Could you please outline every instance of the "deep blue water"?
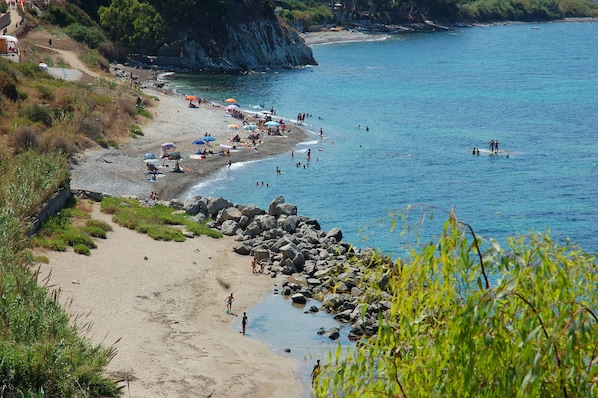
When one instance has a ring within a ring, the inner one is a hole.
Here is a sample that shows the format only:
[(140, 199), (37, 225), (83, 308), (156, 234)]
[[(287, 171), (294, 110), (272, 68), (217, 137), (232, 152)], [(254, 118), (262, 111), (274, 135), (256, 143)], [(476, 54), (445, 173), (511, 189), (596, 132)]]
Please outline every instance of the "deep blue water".
[[(414, 236), (399, 237), (400, 226), (390, 233), (391, 213), (419, 203), (436, 215), (420, 232), (424, 241), (440, 233), (446, 214), (454, 205), (457, 217), (471, 224), (478, 234), (503, 242), (506, 236), (534, 231), (549, 231), (555, 240), (570, 238), (591, 253), (598, 249), (598, 23), (551, 23), (534, 25), (522, 24), (458, 30), (449, 33), (415, 34), (374, 42), (331, 44), (313, 47), (319, 66), (275, 73), (240, 76), (173, 76), (168, 84), (182, 94), (192, 94), (213, 100), (235, 97), (245, 109), (257, 103), (276, 108), (277, 114), (295, 119), (298, 111), (314, 115), (306, 120), (313, 133), (323, 128), (324, 140), (313, 139), (290, 152), (259, 162), (235, 165), (200, 183), (189, 194), (224, 197), (236, 203), (255, 203), (265, 209), (273, 198), (279, 195), (298, 206), (299, 213), (317, 219), (325, 230), (341, 227), (346, 241), (361, 247), (372, 246), (395, 256), (402, 254), (402, 247), (413, 244)], [(268, 342), (276, 351), (285, 346), (286, 340), (271, 337), (284, 333), (271, 328), (286, 323), (269, 318), (264, 332), (253, 331), (254, 337)], [(275, 309), (272, 301), (249, 315), (257, 319)], [(500, 140), (499, 156), (490, 156), (487, 150), (490, 139)], [(299, 161), (305, 165), (307, 148), (313, 150), (308, 168), (294, 166)], [(303, 374), (313, 362), (309, 354), (299, 350), (306, 363)], [(308, 347), (314, 342), (312, 336), (294, 346)], [(473, 147), (482, 149), (480, 156), (471, 156)], [(269, 183), (269, 187), (256, 186), (257, 181)], [(420, 206), (410, 217), (418, 218)], [(283, 174), (274, 173), (278, 165)]]

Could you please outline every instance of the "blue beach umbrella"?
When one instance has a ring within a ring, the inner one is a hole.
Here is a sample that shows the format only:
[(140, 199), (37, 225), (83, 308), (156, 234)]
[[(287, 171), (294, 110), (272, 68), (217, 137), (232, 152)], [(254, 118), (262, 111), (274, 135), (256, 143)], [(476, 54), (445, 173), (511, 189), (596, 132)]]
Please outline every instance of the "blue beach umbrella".
[(274, 127), (279, 126), (279, 123), (274, 121), (269, 121), (264, 124), (267, 126), (272, 126)]
[(255, 130), (257, 127), (258, 126), (254, 124), (250, 124), (248, 125), (244, 125), (243, 128), (245, 130)]
[(199, 139), (197, 140), (195, 140), (191, 143), (197, 145), (203, 145), (207, 143), (203, 140)]
[(205, 136), (203, 139), (203, 141), (208, 142), (217, 140), (214, 137), (210, 136)]

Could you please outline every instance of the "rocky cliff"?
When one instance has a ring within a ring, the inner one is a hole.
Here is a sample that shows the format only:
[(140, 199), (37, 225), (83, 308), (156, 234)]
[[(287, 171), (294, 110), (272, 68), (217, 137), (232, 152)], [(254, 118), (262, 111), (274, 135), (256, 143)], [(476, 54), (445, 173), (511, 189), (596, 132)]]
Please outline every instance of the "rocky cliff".
[(317, 64), (311, 50), (297, 32), (275, 18), (271, 18), (226, 25), (220, 28), (221, 35), (217, 37), (212, 36), (209, 40), (202, 40), (188, 34), (163, 45), (158, 51), (156, 57), (140, 56), (132, 57), (135, 61), (158, 66), (163, 68), (178, 69), (197, 72), (237, 72), (270, 70)]

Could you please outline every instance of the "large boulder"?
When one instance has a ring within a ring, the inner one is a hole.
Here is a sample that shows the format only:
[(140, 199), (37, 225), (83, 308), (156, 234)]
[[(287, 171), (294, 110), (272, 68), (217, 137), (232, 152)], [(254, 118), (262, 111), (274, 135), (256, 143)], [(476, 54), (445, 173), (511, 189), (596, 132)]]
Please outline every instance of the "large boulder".
[(221, 228), (221, 232), (225, 235), (231, 236), (236, 235), (242, 233), (242, 230), (237, 221), (231, 220), (227, 220), (222, 223)]
[(216, 221), (218, 222), (216, 223), (222, 223), (229, 220), (232, 220), (238, 223), (240, 220), (242, 216), (242, 214), (240, 210), (234, 207), (228, 207), (224, 209), (223, 209)]
[(229, 201), (221, 197), (217, 198), (209, 198), (207, 206), (207, 211), (209, 215), (213, 218), (222, 210), (233, 206), (232, 202)]
[(326, 238), (332, 238), (337, 242), (341, 242), (342, 238), (342, 231), (338, 228), (333, 228), (326, 234)]
[(296, 293), (291, 296), (291, 300), (296, 304), (300, 304), (303, 305), (307, 303), (307, 300), (305, 296), (301, 293)]
[(268, 210), (268, 214), (277, 218), (282, 215), (286, 215), (288, 216), (293, 215), (297, 215), (297, 206), (292, 204), (285, 203), (284, 199), (281, 195), (272, 201), (269, 206)]

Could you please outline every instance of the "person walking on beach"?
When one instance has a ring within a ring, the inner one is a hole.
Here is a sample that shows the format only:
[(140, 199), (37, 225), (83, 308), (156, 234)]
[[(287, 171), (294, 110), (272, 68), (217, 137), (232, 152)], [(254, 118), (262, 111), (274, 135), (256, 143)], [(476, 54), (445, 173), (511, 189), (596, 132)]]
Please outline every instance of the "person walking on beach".
[(243, 313), (242, 324), (242, 333), (245, 337), (247, 324), (248, 323), (248, 319), (246, 313), (246, 312)]
[(233, 293), (231, 293), (225, 300), (225, 301), (227, 304), (227, 314), (230, 314), (232, 311), (232, 304), (234, 300)]

